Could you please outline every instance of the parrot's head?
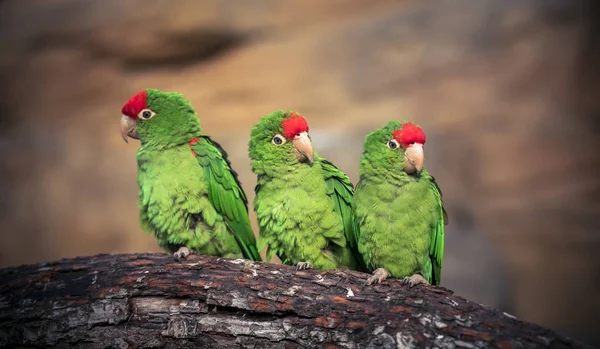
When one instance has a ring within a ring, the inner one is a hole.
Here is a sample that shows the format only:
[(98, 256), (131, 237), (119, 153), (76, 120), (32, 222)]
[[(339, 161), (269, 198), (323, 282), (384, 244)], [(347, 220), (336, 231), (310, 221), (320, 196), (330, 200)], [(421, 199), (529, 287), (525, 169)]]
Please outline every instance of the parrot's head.
[(171, 92), (165, 92), (154, 89), (144, 89), (129, 99), (122, 108), (122, 114), (120, 124), (120, 129), (123, 139), (127, 142), (129, 137), (140, 140), (142, 144), (173, 145), (188, 142), (193, 134), (200, 131), (199, 121), (191, 104), (182, 94)]
[(422, 129), (418, 126), (411, 122), (390, 121), (383, 127), (367, 135), (364, 147), (364, 153), (372, 163), (376, 163), (387, 170), (394, 171), (402, 171), (408, 174), (414, 174), (419, 175), (423, 169), (424, 161), (424, 145), (426, 141), (426, 137)]
[(277, 111), (263, 117), (252, 129), (249, 145), (249, 155), (254, 165), (261, 163), (262, 167), (269, 166), (300, 165), (312, 166), (314, 158), (314, 154), (312, 144), (308, 134), (309, 128), (305, 119), (300, 115), (291, 111)]

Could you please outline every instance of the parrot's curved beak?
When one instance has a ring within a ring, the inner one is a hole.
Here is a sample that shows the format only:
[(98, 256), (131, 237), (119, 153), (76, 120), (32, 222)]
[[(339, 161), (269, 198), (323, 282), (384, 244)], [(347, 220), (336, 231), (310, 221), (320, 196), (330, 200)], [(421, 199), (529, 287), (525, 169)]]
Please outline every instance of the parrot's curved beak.
[(139, 139), (138, 134), (136, 128), (136, 121), (130, 117), (126, 115), (122, 115), (120, 122), (120, 131), (123, 138), (126, 143), (128, 143), (128, 137), (134, 138), (135, 139)]
[(405, 150), (404, 157), (404, 171), (409, 174), (415, 173), (420, 174), (423, 168), (424, 160), (424, 155), (423, 144), (417, 143), (413, 143)]
[(308, 162), (312, 166), (314, 160), (313, 147), (307, 132), (302, 132), (293, 138), (292, 142), (294, 149), (294, 153), (299, 163), (300, 162)]

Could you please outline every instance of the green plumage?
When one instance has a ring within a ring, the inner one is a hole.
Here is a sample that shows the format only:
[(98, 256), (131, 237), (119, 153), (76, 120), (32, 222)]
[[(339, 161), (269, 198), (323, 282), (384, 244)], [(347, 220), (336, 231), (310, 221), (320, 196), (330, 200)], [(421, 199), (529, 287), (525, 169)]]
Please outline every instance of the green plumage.
[(402, 170), (404, 162), (404, 148), (391, 149), (386, 145), (391, 139), (394, 131), (400, 129), (402, 124), (397, 121), (391, 121), (386, 126), (367, 135), (360, 164), (360, 178), (353, 200), (353, 206), (360, 235), (358, 242), (358, 248), (369, 269), (386, 268), (395, 278), (403, 278), (419, 273), (431, 284), (436, 285), (440, 284), (444, 246), (444, 228), (446, 217), (442, 202), (440, 190), (432, 176), (425, 169), (419, 174), (408, 174)]
[(147, 88), (147, 107), (156, 114), (148, 120), (138, 119), (136, 127), (142, 145), (137, 152), (138, 171), (140, 222), (143, 230), (156, 236), (161, 247), (171, 253), (184, 246), (201, 254), (237, 258), (244, 258), (260, 261), (255, 239), (248, 217), (247, 199), (224, 150), (207, 136), (202, 134), (198, 119), (192, 106), (181, 94), (164, 92)]
[(290, 116), (291, 112), (277, 111), (266, 116), (252, 129), (249, 147), (252, 169), (257, 176), (257, 184), (255, 190), (254, 209), (256, 213), (259, 227), (259, 249), (269, 246), (267, 260), (276, 254), (284, 264), (294, 265), (300, 261), (311, 262), (315, 269), (360, 268), (355, 236), (351, 203), (353, 192), (352, 184), (346, 175), (329, 162), (315, 154), (313, 164), (299, 162), (294, 154), (294, 150), (291, 140), (279, 146), (273, 143), (273, 137), (278, 134), (282, 134), (282, 121)]

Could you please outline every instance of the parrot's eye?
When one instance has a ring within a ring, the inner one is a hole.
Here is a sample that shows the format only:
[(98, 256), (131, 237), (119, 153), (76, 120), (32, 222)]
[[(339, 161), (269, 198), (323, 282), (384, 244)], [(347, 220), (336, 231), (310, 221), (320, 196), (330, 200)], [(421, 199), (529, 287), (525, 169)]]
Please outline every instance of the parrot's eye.
[(280, 134), (276, 134), (272, 139), (272, 143), (276, 145), (281, 145), (285, 143), (286, 142), (285, 138), (281, 135)]
[(140, 112), (138, 115), (139, 118), (145, 120), (147, 120), (151, 118), (155, 115), (155, 113), (149, 109), (145, 109), (141, 111)]
[(399, 147), (399, 143), (395, 140), (391, 140), (387, 142), (387, 146), (391, 149), (397, 149)]

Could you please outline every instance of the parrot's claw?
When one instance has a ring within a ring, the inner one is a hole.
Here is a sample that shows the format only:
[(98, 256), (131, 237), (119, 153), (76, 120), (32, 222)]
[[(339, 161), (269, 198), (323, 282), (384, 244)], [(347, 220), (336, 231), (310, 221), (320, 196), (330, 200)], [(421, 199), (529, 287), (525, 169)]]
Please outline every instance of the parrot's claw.
[(311, 269), (313, 268), (313, 265), (311, 263), (307, 262), (298, 262), (296, 266), (296, 270), (300, 270)]
[(429, 283), (422, 275), (418, 274), (414, 274), (413, 276), (407, 277), (404, 278), (401, 283), (403, 284), (407, 284), (409, 288), (413, 287), (420, 284), (427, 285), (429, 285)]
[(377, 268), (373, 273), (366, 281), (365, 285), (371, 285), (375, 283), (381, 283), (391, 276), (391, 273), (387, 270), (383, 268)]
[(180, 247), (173, 255), (176, 260), (179, 261), (185, 260), (190, 254), (190, 250), (186, 247)]

